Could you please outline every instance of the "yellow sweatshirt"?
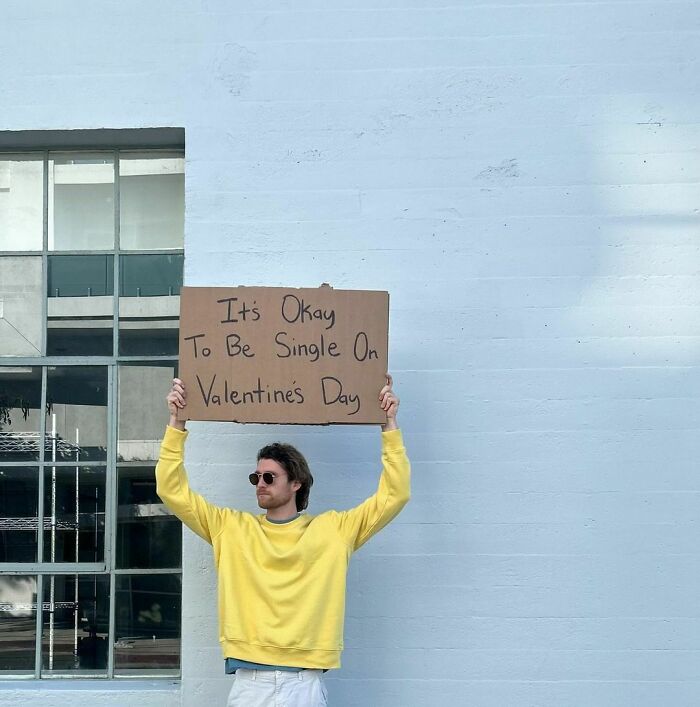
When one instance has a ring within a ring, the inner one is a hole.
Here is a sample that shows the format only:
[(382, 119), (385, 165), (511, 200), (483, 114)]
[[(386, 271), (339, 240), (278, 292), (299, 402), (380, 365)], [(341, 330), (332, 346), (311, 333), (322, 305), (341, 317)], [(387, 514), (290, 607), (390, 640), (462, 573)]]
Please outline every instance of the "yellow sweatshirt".
[(382, 432), (382, 472), (377, 492), (358, 506), (347, 511), (329, 511), (316, 516), (303, 514), (287, 524), (269, 522), (264, 514), (255, 515), (233, 509), (215, 506), (190, 489), (183, 462), (184, 444), (188, 433), (168, 427), (162, 443), (156, 474), (158, 495), (177, 517), (212, 546), (218, 577), (219, 632), (223, 656), (265, 664), (324, 669), (340, 667), (340, 654), (342, 650), (347, 568), (351, 554), (394, 518), (410, 498), (410, 468), (400, 430)]

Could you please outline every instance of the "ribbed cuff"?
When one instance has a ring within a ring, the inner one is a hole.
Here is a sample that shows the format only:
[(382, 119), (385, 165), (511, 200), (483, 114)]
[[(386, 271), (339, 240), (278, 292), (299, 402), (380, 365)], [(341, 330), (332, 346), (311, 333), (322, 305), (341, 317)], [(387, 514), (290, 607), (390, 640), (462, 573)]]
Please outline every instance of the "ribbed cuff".
[(185, 442), (189, 432), (186, 430), (182, 431), (167, 425), (164, 437), (162, 442), (162, 446), (174, 450), (180, 450), (184, 449)]
[(388, 451), (402, 449), (404, 446), (401, 430), (396, 428), (395, 430), (384, 431), (381, 433), (383, 450)]

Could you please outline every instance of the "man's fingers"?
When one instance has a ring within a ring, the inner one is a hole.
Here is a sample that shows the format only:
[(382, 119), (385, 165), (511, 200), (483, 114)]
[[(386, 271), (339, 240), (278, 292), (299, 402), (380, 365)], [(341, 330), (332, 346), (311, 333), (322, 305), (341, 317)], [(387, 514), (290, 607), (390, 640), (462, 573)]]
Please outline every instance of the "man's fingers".
[(392, 394), (386, 396), (384, 400), (382, 401), (381, 406), (383, 410), (387, 411), (391, 408), (389, 407), (398, 405), (398, 399)]
[(393, 379), (391, 375), (387, 373), (386, 378), (387, 383), (381, 389), (379, 394), (380, 408), (386, 413), (387, 418), (396, 416), (399, 404), (399, 400), (394, 393), (392, 389)]
[(381, 388), (379, 395), (380, 401), (386, 393), (391, 391), (393, 383), (393, 380), (391, 375), (387, 373), (386, 378), (387, 383)]
[(186, 393), (180, 379), (173, 379), (171, 390), (166, 397), (167, 404), (176, 406), (174, 407), (184, 408), (186, 401)]
[(172, 384), (171, 388), (171, 392), (180, 394), (182, 397), (186, 397), (186, 393), (184, 385), (182, 381), (178, 378), (174, 378)]

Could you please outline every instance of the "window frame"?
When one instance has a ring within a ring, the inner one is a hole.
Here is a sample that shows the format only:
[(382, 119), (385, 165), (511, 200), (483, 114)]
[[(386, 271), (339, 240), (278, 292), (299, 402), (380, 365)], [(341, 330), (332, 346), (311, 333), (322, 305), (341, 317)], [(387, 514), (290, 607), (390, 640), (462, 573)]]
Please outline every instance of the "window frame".
[[(0, 258), (32, 256), (42, 258), (41, 356), (0, 355), (0, 369), (8, 367), (32, 367), (41, 369), (41, 394), (40, 411), (46, 411), (48, 367), (104, 366), (107, 372), (107, 416), (106, 461), (82, 461), (79, 466), (93, 466), (105, 469), (104, 561), (96, 563), (53, 563), (44, 560), (45, 470), (54, 467), (76, 467), (75, 461), (54, 461), (46, 459), (46, 415), (40, 413), (39, 460), (0, 461), (0, 467), (25, 467), (38, 469), (37, 562), (0, 562), (0, 575), (35, 576), (37, 581), (34, 674), (0, 671), (0, 681), (31, 678), (44, 680), (97, 678), (111, 680), (127, 680), (156, 678), (171, 679), (180, 677), (182, 668), (181, 642), (178, 669), (145, 669), (137, 674), (115, 675), (116, 580), (119, 575), (162, 574), (182, 576), (182, 566), (169, 568), (117, 568), (117, 494), (118, 472), (119, 369), (122, 364), (131, 362), (147, 364), (170, 363), (177, 367), (178, 354), (156, 355), (119, 355), (120, 256), (135, 254), (184, 254), (184, 247), (157, 249), (120, 249), (120, 154), (140, 152), (149, 156), (160, 154), (185, 158), (184, 148), (170, 147), (150, 148), (145, 145), (138, 147), (98, 148), (56, 148), (36, 150), (19, 148), (0, 148), (0, 158), (43, 155), (43, 237), (41, 250), (0, 250)], [(48, 309), (48, 264), (50, 255), (87, 255), (112, 253), (114, 270), (112, 354), (103, 356), (82, 355), (47, 355)], [(44, 602), (44, 587), (50, 575), (81, 574), (109, 576), (109, 614), (107, 667), (105, 673), (98, 676), (81, 674), (42, 675), (42, 641), (43, 613), (48, 603)], [(110, 250), (48, 250), (49, 217), (49, 158), (54, 153), (77, 155), (97, 153), (112, 156), (114, 167), (114, 247)], [(155, 460), (140, 462), (144, 466), (155, 466)]]

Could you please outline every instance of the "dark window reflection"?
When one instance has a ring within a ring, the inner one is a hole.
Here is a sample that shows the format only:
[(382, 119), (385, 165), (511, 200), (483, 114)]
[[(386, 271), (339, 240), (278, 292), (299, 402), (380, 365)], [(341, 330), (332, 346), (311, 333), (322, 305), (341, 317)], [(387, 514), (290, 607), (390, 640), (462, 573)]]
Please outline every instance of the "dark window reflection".
[(71, 327), (51, 326), (47, 334), (47, 356), (64, 356), (68, 355), (85, 356), (111, 356), (113, 351), (113, 329), (110, 321), (108, 327), (100, 328), (89, 328), (93, 324), (88, 324), (86, 329), (78, 329)]
[(44, 578), (44, 603), (42, 631), (42, 671), (58, 673), (73, 672), (83, 674), (105, 673), (107, 666), (107, 637), (109, 622), (109, 575), (56, 575)]
[(120, 295), (130, 297), (149, 297), (178, 295), (182, 286), (183, 266), (183, 254), (145, 254), (143, 255), (120, 255)]
[(114, 309), (113, 292), (113, 255), (88, 255), (84, 256), (48, 256), (48, 310), (47, 355), (113, 355), (113, 313)]
[(47, 438), (46, 461), (73, 461), (106, 460), (107, 426), (107, 368), (103, 366), (66, 366), (64, 367), (49, 367), (47, 375), (47, 409), (46, 432)]
[(182, 283), (183, 255), (154, 254), (121, 256), (121, 279), (119, 307), (119, 352), (123, 355), (178, 355), (179, 294)]
[(113, 261), (113, 255), (49, 255), (48, 260), (48, 297), (91, 297), (112, 295), (114, 278)]
[(178, 669), (180, 664), (181, 610), (181, 575), (121, 575), (116, 577), (116, 614), (115, 671), (124, 674), (145, 669)]
[(16, 461), (39, 460), (39, 443), (41, 396), (41, 369), (37, 367), (0, 367), (0, 461)]
[(121, 568), (173, 568), (181, 566), (181, 523), (165, 506), (157, 495), (154, 467), (119, 467), (118, 472), (117, 564)]
[[(131, 329), (122, 327), (124, 320), (120, 319), (120, 327), (120, 355), (134, 356), (155, 355), (178, 355), (179, 341), (178, 324), (175, 320), (173, 327), (160, 329), (139, 327)], [(146, 325), (152, 327), (152, 323)]]
[(37, 580), (35, 576), (17, 575), (15, 576), (0, 576), (0, 670), (15, 673), (33, 673), (35, 661), (36, 607)]
[(27, 467), (0, 467), (0, 562), (31, 562), (36, 561), (37, 552), (38, 520), (38, 469)]
[(60, 562), (100, 562), (104, 558), (105, 468), (96, 467), (52, 467), (44, 470), (44, 560)]

